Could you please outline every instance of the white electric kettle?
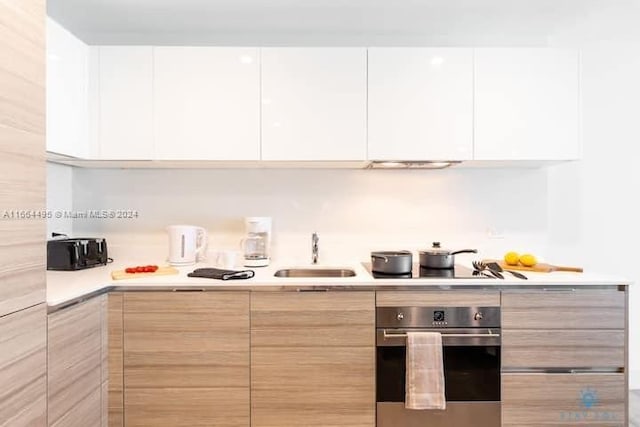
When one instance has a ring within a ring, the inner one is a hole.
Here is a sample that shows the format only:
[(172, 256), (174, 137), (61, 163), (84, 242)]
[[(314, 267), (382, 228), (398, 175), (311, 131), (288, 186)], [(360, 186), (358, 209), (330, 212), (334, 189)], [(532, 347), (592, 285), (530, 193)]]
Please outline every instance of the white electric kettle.
[(191, 265), (202, 259), (206, 250), (208, 237), (205, 229), (201, 227), (186, 225), (171, 225), (166, 228), (169, 238), (169, 252), (168, 261), (170, 265), (178, 266)]

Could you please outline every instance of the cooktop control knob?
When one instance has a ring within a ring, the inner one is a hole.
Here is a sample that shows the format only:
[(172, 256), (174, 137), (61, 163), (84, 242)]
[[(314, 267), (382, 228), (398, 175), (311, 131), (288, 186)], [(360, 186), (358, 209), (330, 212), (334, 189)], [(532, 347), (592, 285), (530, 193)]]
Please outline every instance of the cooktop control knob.
[(474, 315), (474, 320), (477, 321), (483, 319), (483, 313), (481, 312), (476, 312)]
[(401, 312), (399, 312), (396, 317), (398, 321), (402, 321), (404, 318), (404, 314)]

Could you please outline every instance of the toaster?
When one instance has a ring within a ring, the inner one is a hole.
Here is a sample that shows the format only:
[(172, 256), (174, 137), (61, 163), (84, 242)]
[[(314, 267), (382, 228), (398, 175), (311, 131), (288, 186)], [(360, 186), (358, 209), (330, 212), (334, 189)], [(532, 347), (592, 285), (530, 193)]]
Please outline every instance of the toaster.
[(63, 239), (53, 239), (47, 241), (47, 270), (56, 270), (71, 271), (84, 269), (107, 264), (110, 260), (107, 253), (107, 244), (105, 239), (101, 238), (65, 238)]

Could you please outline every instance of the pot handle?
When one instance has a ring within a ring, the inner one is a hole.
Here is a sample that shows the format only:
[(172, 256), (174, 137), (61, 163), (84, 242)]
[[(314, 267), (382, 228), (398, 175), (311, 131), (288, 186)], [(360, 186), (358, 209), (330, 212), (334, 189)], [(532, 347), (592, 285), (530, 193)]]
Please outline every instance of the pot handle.
[(388, 258), (385, 256), (374, 254), (372, 254), (371, 257), (375, 259), (379, 259), (384, 260), (385, 263), (388, 263)]
[(450, 253), (450, 255), (454, 255), (462, 253), (478, 253), (478, 250), (476, 249), (465, 249), (456, 251)]

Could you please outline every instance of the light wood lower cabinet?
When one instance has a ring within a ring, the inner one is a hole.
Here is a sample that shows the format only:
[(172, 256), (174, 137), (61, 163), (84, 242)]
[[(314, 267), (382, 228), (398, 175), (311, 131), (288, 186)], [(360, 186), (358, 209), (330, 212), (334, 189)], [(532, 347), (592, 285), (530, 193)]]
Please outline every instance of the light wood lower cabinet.
[(190, 293), (160, 292), (131, 292), (123, 294), (124, 360), (124, 424), (128, 427), (146, 426), (159, 427), (198, 426), (237, 427), (250, 425), (249, 382), (249, 292), (200, 292)]
[(371, 427), (375, 425), (375, 300), (373, 292), (298, 293), (286, 292), (255, 292), (251, 299), (251, 427), (324, 426)]
[(102, 325), (105, 294), (54, 313), (48, 316), (48, 424), (53, 427), (102, 426), (103, 352), (103, 329)]
[(109, 427), (124, 427), (124, 399), (123, 372), (123, 293), (111, 293), (108, 295), (107, 314), (108, 340), (108, 383), (107, 414)]
[(46, 304), (39, 305), (0, 318), (0, 427), (46, 427)]
[(625, 416), (625, 402), (627, 391), (625, 385), (624, 374), (593, 374), (582, 373), (578, 374), (502, 374), (502, 425), (523, 427), (554, 426), (626, 426)]

